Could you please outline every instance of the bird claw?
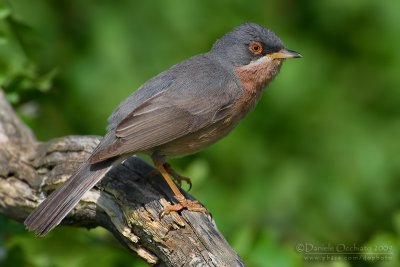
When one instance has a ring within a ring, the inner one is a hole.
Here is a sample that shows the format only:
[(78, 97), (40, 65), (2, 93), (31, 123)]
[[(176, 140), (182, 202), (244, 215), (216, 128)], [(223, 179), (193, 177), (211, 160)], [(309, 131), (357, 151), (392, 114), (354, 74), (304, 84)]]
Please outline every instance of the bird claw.
[(179, 198), (175, 196), (175, 197), (179, 202), (176, 204), (167, 205), (164, 209), (159, 215), (160, 219), (169, 214), (172, 212), (177, 212), (185, 209), (186, 210), (196, 212), (200, 212), (207, 216), (210, 215), (209, 211), (197, 201), (189, 200), (185, 198)]
[(182, 176), (177, 173), (173, 174), (175, 175), (172, 175), (177, 184), (181, 187), (182, 187), (182, 181), (184, 181), (189, 185), (189, 189), (186, 191), (190, 191), (192, 187), (192, 183), (190, 178), (183, 176)]
[[(180, 187), (182, 187), (182, 181), (185, 181), (189, 186), (188, 192), (190, 191), (192, 187), (192, 183), (190, 178), (188, 177), (183, 176), (179, 174), (174, 170), (173, 170), (171, 166), (167, 165), (166, 168), (166, 169), (176, 183)], [(147, 176), (151, 178), (156, 176), (161, 174), (160, 173), (159, 170), (155, 169), (154, 169), (147, 174)]]
[(183, 176), (176, 172), (169, 163), (164, 163), (164, 165), (163, 165), (168, 173), (172, 176), (176, 183), (181, 187), (182, 187), (182, 181), (185, 181), (189, 186), (188, 192), (189, 191), (190, 191), (192, 187), (192, 183), (190, 178)]

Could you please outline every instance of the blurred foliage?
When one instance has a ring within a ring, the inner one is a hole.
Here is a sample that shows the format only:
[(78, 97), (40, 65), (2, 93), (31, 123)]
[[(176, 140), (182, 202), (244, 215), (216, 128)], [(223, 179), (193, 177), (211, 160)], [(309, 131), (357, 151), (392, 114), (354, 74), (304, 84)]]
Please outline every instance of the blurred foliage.
[[(207, 51), (216, 39), (242, 22), (253, 21), (269, 27), (279, 35), (288, 48), (301, 52), (305, 58), (286, 62), (280, 74), (266, 91), (258, 106), (229, 137), (195, 155), (173, 160), (173, 165), (192, 178), (194, 185), (192, 193), (212, 211), (220, 229), (249, 266), (327, 266), (332, 267), (367, 266), (392, 267), (399, 266), (400, 205), (400, 74), (400, 1), (348, 0), (304, 1), (285, 0), (223, 1), (143, 1), (13, 0), (0, 2), (0, 85), (6, 92), (8, 98), (41, 140), (69, 134), (104, 134), (107, 117), (116, 105), (148, 79), (172, 65), (195, 54)], [(18, 224), (0, 217), (0, 266), (7, 266), (146, 266), (119, 246), (102, 229), (90, 230), (59, 228), (43, 239), (35, 238)], [(296, 249), (297, 244), (317, 245), (354, 244), (358, 246), (391, 246), (391, 260), (365, 260), (307, 261)]]

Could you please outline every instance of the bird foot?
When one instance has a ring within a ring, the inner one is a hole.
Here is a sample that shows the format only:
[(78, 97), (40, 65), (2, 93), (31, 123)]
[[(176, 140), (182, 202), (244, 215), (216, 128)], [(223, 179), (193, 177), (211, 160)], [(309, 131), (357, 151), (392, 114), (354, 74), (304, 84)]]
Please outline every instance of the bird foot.
[(206, 216), (210, 215), (208, 210), (197, 201), (189, 200), (183, 197), (175, 196), (175, 198), (179, 201), (177, 204), (173, 204), (166, 206), (162, 212), (161, 212), (159, 217), (161, 218), (166, 215), (172, 212), (177, 212), (185, 209), (190, 211), (199, 212), (200, 212), (206, 215)]
[[(175, 182), (181, 187), (182, 187), (182, 181), (186, 182), (189, 186), (189, 189), (186, 191), (190, 191), (192, 187), (192, 183), (190, 178), (188, 177), (183, 176), (178, 173), (167, 163), (166, 163), (163, 165), (166, 170), (172, 177)], [(159, 170), (155, 169), (146, 174), (148, 175), (146, 176), (152, 177), (156, 176), (160, 174)]]
[(189, 189), (186, 191), (190, 191), (192, 187), (192, 183), (190, 178), (189, 177), (181, 176), (180, 174), (176, 173), (175, 174), (171, 174), (176, 182), (181, 188), (182, 186), (182, 181), (186, 182), (189, 186)]
[(188, 192), (189, 191), (190, 191), (192, 187), (192, 183), (190, 178), (183, 176), (176, 172), (169, 163), (164, 163), (164, 165), (163, 165), (166, 170), (174, 179), (177, 184), (181, 187), (182, 185), (182, 181), (185, 181), (189, 186)]

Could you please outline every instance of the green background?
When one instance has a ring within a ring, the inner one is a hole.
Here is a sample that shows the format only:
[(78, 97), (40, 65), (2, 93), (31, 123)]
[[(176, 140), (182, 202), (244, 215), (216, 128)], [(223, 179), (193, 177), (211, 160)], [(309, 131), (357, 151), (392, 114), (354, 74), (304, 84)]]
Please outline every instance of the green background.
[[(0, 2), (0, 85), (25, 121), (43, 141), (70, 134), (104, 134), (108, 115), (126, 97), (148, 79), (172, 65), (193, 55), (209, 50), (213, 42), (226, 32), (243, 22), (256, 22), (272, 29), (288, 47), (303, 54), (305, 58), (285, 62), (280, 74), (269, 87), (255, 110), (225, 139), (198, 154), (171, 161), (179, 172), (191, 177), (194, 185), (191, 193), (206, 205), (213, 214), (219, 228), (248, 266), (330, 266), (334, 267), (365, 266), (399, 267), (400, 202), (400, 1), (329, 0), (323, 1), (278, 0), (274, 1), (157, 0), (151, 1), (71, 0), (52, 1), (13, 0)], [(104, 229), (86, 230), (60, 227), (44, 238), (36, 238), (19, 224), (0, 216), (0, 266), (60, 267), (67, 266), (146, 266), (143, 262), (127, 252)], [(346, 244), (353, 247), (389, 248), (391, 260), (366, 261), (362, 260), (310, 261), (297, 251), (299, 244), (319, 246)]]

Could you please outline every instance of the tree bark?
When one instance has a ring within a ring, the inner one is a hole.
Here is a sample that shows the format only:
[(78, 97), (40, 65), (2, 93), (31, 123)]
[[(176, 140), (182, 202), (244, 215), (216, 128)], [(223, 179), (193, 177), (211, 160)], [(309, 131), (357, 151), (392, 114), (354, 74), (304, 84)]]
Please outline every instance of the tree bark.
[[(128, 249), (132, 251), (152, 265), (163, 266), (245, 266), (217, 229), (213, 219), (201, 213), (185, 211), (172, 213), (159, 219), (159, 214), (167, 203), (173, 201), (171, 192), (162, 178), (154, 172), (155, 169), (137, 157), (133, 156), (120, 165), (112, 169), (103, 180), (87, 193), (69, 215), (63, 220), (62, 224), (89, 228), (101, 226), (107, 229)], [(4, 97), (4, 93), (0, 89), (0, 213), (21, 223), (28, 215), (49, 194), (69, 177), (89, 155), (99, 142), (100, 137), (92, 136), (70, 136), (54, 139), (46, 143), (38, 142), (29, 128), (21, 122)], [(193, 198), (185, 193), (189, 199)]]

